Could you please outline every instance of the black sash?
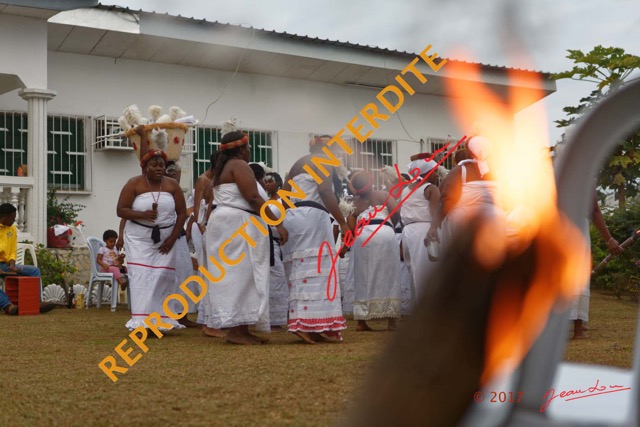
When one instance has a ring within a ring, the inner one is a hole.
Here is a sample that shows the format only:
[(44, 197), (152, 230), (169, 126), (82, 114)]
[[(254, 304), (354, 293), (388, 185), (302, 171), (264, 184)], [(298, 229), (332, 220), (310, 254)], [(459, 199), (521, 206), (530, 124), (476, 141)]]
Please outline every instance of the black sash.
[(380, 219), (371, 219), (368, 225), (376, 225), (383, 224), (388, 226), (392, 228), (392, 229), (394, 228), (392, 224), (388, 221)]
[(161, 226), (157, 225), (152, 226), (143, 224), (133, 220), (131, 220), (131, 222), (144, 227), (152, 229), (151, 234), (151, 240), (152, 238), (154, 244), (160, 242), (161, 238), (160, 237), (160, 229), (164, 229), (172, 227), (176, 226), (175, 225), (175, 224), (159, 227)]
[(322, 210), (328, 214), (329, 214), (329, 211), (322, 205), (316, 202), (312, 201), (300, 201), (293, 204), (297, 207), (311, 207)]
[[(270, 265), (271, 267), (275, 265), (275, 258), (273, 246), (271, 244), (269, 245), (270, 251)], [(253, 215), (259, 216), (259, 214), (254, 211), (237, 207), (233, 206), (227, 206), (225, 207), (229, 207), (242, 210)], [(268, 233), (270, 241), (275, 240), (272, 233), (270, 226), (267, 226)]]

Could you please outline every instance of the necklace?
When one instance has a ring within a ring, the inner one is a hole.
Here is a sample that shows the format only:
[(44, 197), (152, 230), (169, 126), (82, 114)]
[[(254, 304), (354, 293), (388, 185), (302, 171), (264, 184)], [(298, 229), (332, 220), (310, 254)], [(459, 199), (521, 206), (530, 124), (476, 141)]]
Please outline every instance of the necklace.
[(161, 192), (162, 192), (162, 178), (164, 177), (161, 177), (159, 190), (156, 197), (154, 194), (151, 188), (150, 181), (149, 183), (148, 177), (144, 176), (147, 181), (152, 198), (154, 202), (152, 206), (152, 210), (157, 210), (159, 200)]

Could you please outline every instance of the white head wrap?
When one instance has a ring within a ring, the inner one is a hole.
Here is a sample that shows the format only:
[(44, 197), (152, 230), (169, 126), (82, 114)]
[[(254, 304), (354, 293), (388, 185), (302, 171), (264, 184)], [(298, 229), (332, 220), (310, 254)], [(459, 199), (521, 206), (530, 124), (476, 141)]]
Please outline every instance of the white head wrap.
[(420, 169), (420, 175), (423, 175), (429, 172), (439, 165), (433, 160), (419, 159), (413, 161), (407, 165), (409, 174), (411, 174), (412, 169)]
[(480, 136), (475, 136), (469, 141), (468, 146), (469, 149), (477, 161), (478, 166), (481, 176), (484, 176), (489, 170), (489, 166), (487, 160), (491, 154), (491, 142), (486, 137)]

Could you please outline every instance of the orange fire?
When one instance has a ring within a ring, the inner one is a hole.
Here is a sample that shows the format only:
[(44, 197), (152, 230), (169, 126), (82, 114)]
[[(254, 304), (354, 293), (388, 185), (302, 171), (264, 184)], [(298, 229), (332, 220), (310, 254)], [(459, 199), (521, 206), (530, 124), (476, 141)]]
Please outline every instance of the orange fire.
[(519, 129), (522, 136), (517, 142), (513, 123), (516, 110), (543, 98), (541, 87), (542, 77), (536, 73), (510, 70), (508, 76), (512, 85), (506, 102), (483, 84), (480, 65), (450, 61), (446, 67), (447, 74), (458, 78), (445, 80), (456, 120), (465, 134), (485, 136), (493, 143), (488, 165), (499, 189), (497, 204), (506, 213), (508, 233), (506, 239), (496, 239), (495, 224), (482, 225), (477, 232), (474, 251), (480, 263), (488, 269), (496, 268), (507, 258), (517, 255), (532, 245), (535, 252), (535, 273), (522, 293), (522, 283), (499, 283), (492, 303), (488, 324), (483, 384), (498, 374), (509, 372), (518, 366), (543, 329), (551, 310), (558, 302), (566, 304), (588, 283), (590, 267), (589, 251), (581, 232), (557, 210), (557, 197), (551, 159), (548, 154), (546, 132), (546, 118), (541, 106), (535, 112), (535, 118), (523, 122)]

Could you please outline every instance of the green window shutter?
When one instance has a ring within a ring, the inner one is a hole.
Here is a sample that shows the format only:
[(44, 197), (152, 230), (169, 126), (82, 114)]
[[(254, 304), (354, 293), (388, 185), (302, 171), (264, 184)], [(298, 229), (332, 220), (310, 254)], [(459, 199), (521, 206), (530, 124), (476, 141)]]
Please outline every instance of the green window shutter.
[(27, 126), (27, 114), (7, 111), (0, 111), (0, 175), (5, 176), (17, 176), (20, 165), (27, 164), (27, 146), (28, 139)]
[[(221, 129), (212, 127), (198, 127), (196, 133), (197, 143), (196, 141), (197, 152), (194, 156), (193, 175), (194, 183), (200, 175), (206, 171), (209, 167), (210, 156), (219, 149), (221, 138)], [(240, 131), (248, 134), (251, 147), (251, 162), (264, 162), (267, 166), (272, 167), (272, 132), (268, 131), (251, 131)]]
[(85, 156), (88, 152), (85, 150), (84, 119), (65, 116), (49, 116), (47, 120), (48, 132), (47, 131), (48, 184), (60, 190), (73, 191), (81, 191), (85, 189)]

